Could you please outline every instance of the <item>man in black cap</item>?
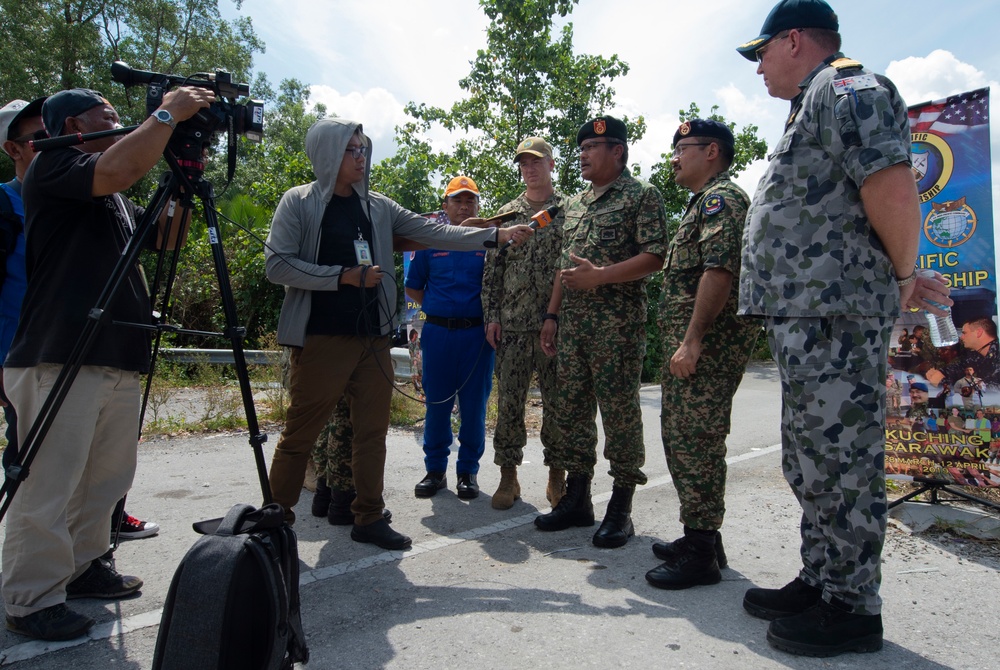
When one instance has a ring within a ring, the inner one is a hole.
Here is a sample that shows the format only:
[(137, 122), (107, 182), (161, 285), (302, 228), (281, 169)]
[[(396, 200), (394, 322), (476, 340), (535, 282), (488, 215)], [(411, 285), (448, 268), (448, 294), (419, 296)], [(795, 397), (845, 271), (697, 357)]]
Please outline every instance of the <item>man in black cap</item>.
[(848, 651), (871, 652), (882, 648), (880, 558), (885, 536), (887, 509), (884, 467), (885, 383), (890, 332), (901, 306), (944, 313), (925, 301), (934, 292), (937, 303), (952, 304), (940, 279), (923, 280), (915, 273), (921, 218), (915, 183), (910, 168), (910, 134), (906, 105), (890, 80), (843, 56), (837, 16), (823, 0), (781, 0), (768, 15), (758, 37), (737, 48), (744, 57), (755, 62), (770, 96), (791, 101), (790, 115), (748, 212), (740, 285), (740, 314), (764, 315), (768, 339), (782, 382), (782, 469), (804, 512), (800, 523), (802, 568), (797, 578), (781, 589), (752, 588), (745, 593), (744, 609), (771, 622), (766, 639), (777, 648), (801, 655), (830, 656)]
[(726, 559), (719, 530), (723, 523), (726, 476), (726, 437), (729, 433), (732, 401), (761, 328), (759, 321), (736, 315), (743, 227), (750, 198), (730, 178), (728, 171), (735, 153), (735, 141), (729, 127), (719, 121), (694, 119), (682, 123), (674, 135), (671, 162), (676, 183), (694, 192), (669, 248), (665, 265), (660, 315), (665, 361), (661, 383), (662, 394), (661, 437), (669, 468), (680, 502), (680, 514), (684, 535), (672, 543), (654, 543), (651, 550), (665, 563), (647, 573), (646, 580), (657, 588), (676, 589), (719, 583)]
[(654, 186), (634, 179), (627, 168), (628, 150), (625, 123), (613, 117), (601, 116), (582, 125), (577, 137), (582, 175), (592, 186), (567, 201), (561, 255), (541, 335), (542, 347), (547, 355), (557, 355), (558, 421), (563, 438), (552, 451), (549, 466), (568, 472), (566, 493), (551, 512), (535, 518), (535, 526), (544, 531), (558, 531), (574, 526), (591, 526), (596, 522), (590, 492), (597, 454), (596, 411), (600, 407), (606, 439), (604, 454), (610, 461), (614, 487), (604, 520), (592, 540), (599, 547), (622, 547), (635, 532), (630, 513), (635, 486), (646, 483), (639, 388), (645, 345), (646, 298), (645, 277), (661, 268), (666, 251), (667, 231), (663, 198)]
[[(129, 273), (107, 311), (110, 317), (98, 334), (33, 460), (30, 476), (23, 481), (8, 510), (3, 553), (3, 592), (8, 630), (43, 640), (71, 639), (85, 634), (95, 621), (65, 607), (66, 599), (87, 597), (117, 599), (137, 593), (143, 580), (120, 574), (98, 558), (107, 551), (112, 509), (130, 487), (135, 470), (139, 416), (139, 374), (149, 370), (149, 333), (110, 322), (150, 323), (151, 308), (143, 279), (137, 267)], [(41, 153), (28, 169), (22, 188), (26, 215), (26, 262), (28, 281), (21, 317), (4, 369), (7, 393), (18, 410), (21, 444), (84, 328), (87, 319), (131, 235), (142, 210), (120, 195), (156, 164), (177, 122), (188, 119), (211, 102), (215, 94), (202, 88), (180, 88), (166, 94), (158, 111), (128, 136), (107, 137)], [(41, 115), (49, 135), (84, 134), (120, 128), (116, 111), (100, 94), (84, 88), (58, 92), (46, 100)]]

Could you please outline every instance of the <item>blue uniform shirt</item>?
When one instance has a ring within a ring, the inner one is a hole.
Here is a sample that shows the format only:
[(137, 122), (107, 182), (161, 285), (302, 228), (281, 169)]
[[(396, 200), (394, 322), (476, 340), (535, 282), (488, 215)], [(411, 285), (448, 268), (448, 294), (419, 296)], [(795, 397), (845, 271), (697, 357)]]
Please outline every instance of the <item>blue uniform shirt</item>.
[[(405, 280), (405, 288), (425, 291), (421, 307), (426, 315), (448, 318), (469, 318), (482, 317), (481, 289), (486, 250), (466, 251), (451, 251), (434, 249), (416, 251), (409, 266)], [(441, 212), (438, 220), (447, 220)]]

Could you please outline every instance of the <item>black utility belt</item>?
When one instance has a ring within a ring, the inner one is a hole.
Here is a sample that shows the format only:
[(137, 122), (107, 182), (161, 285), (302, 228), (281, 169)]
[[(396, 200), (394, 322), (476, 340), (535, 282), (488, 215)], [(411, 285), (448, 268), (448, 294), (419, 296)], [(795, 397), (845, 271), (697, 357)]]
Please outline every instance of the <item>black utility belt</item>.
[(451, 318), (426, 315), (425, 322), (438, 326), (446, 328), (450, 330), (466, 329), (483, 325), (484, 322), (482, 317), (463, 317)]

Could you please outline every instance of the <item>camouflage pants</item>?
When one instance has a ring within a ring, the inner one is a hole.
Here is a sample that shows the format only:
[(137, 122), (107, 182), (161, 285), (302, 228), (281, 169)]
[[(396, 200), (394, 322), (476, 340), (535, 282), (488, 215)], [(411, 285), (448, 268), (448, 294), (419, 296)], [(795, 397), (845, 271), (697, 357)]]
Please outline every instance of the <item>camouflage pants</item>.
[(730, 419), (733, 397), (743, 377), (744, 368), (726, 373), (718, 370), (708, 373), (700, 371), (685, 380), (670, 374), (667, 359), (662, 378), (661, 436), (667, 463), (680, 503), (680, 522), (689, 528), (703, 530), (718, 530), (722, 526), (725, 509), (724, 501), (727, 471), (726, 460), (726, 438), (730, 431)]
[(558, 416), (562, 439), (558, 447), (552, 450), (551, 466), (565, 470), (571, 475), (582, 475), (593, 478), (598, 437), (596, 415), (599, 405), (605, 434), (604, 457), (610, 461), (610, 473), (616, 486), (631, 486), (645, 484), (647, 479), (642, 470), (645, 454), (639, 395), (642, 362), (645, 350), (644, 323), (616, 325), (600, 314), (571, 312), (563, 308), (558, 336), (557, 355)]
[(541, 433), (544, 466), (550, 465), (551, 451), (561, 437), (553, 413), (556, 401), (556, 359), (545, 355), (542, 351), (538, 332), (515, 332), (503, 330), (497, 354), (498, 416), (494, 436), (495, 464), (502, 467), (522, 465), (523, 449), (527, 441), (527, 434), (525, 426), (525, 406), (533, 372), (537, 370), (543, 405), (543, 415)]
[(352, 455), (353, 431), (350, 419), (350, 409), (346, 397), (339, 402), (329, 420), (318, 437), (312, 452), (312, 457), (316, 468), (317, 476), (325, 478), (328, 486), (335, 491), (353, 491), (355, 487), (351, 465)]
[(801, 534), (802, 581), (823, 589), (825, 600), (835, 596), (850, 605), (855, 613), (879, 614), (880, 559), (885, 537), (887, 510), (884, 469), (886, 373), (891, 319), (877, 317), (835, 316), (827, 318), (768, 317), (766, 323), (769, 346), (778, 366), (782, 387), (782, 465), (785, 476), (802, 507)]

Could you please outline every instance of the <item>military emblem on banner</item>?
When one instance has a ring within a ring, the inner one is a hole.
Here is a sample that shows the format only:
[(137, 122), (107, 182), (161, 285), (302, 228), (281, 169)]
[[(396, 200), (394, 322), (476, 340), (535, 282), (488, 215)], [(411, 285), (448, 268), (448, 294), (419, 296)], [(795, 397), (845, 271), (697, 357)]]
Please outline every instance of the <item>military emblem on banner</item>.
[(606, 121), (602, 119), (594, 120), (594, 132), (599, 135), (603, 135), (606, 131), (607, 127), (606, 125)]

